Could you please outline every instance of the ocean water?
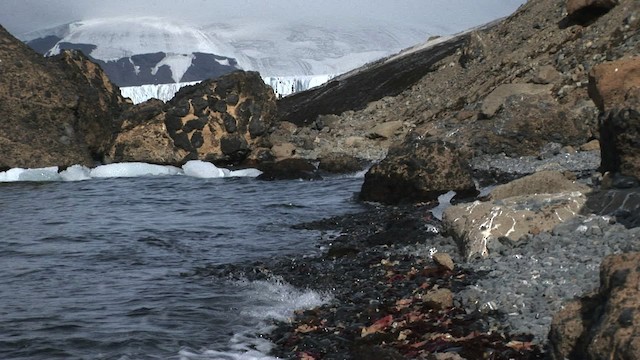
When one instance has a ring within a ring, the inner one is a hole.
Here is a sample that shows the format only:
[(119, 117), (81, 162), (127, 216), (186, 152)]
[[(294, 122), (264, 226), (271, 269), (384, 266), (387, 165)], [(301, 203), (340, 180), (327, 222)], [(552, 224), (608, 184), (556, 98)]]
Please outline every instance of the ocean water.
[(353, 197), (362, 184), (362, 178), (336, 178), (313, 182), (297, 181), (262, 182), (251, 178), (228, 178), (202, 179), (184, 176), (133, 177), (69, 181), (0, 183), (0, 359), (266, 359), (270, 344), (259, 335), (268, 330), (269, 319), (286, 319), (297, 308), (311, 307), (328, 300), (332, 295), (294, 288), (278, 280), (255, 282), (192, 275), (196, 269), (213, 264), (240, 263), (291, 255), (317, 254), (318, 232), (290, 229), (291, 225), (361, 209)]

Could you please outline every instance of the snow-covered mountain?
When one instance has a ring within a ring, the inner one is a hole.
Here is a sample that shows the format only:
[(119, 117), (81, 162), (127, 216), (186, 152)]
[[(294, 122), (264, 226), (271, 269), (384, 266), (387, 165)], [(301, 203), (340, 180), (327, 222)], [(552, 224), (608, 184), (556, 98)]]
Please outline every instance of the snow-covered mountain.
[(356, 26), (352, 24), (329, 28), (301, 23), (282, 24), (276, 21), (215, 23), (198, 27), (158, 17), (119, 17), (79, 21), (51, 29), (34, 32), (26, 35), (27, 43), (38, 51), (47, 55), (55, 55), (65, 49), (79, 49), (102, 65), (115, 83), (121, 86), (197, 81), (237, 69), (253, 70), (270, 77), (303, 76), (341, 73), (425, 39), (430, 34), (416, 27), (379, 24)]
[(115, 84), (128, 88), (134, 86), (168, 84), (129, 90), (138, 94), (170, 94), (180, 84), (214, 78), (237, 69), (259, 71), (281, 96), (301, 90), (365, 64), (390, 55), (418, 43), (424, 43), (430, 36), (452, 34), (508, 14), (521, 0), (489, 1), (494, 5), (480, 7), (480, 12), (474, 10), (477, 6), (463, 7), (461, 0), (454, 3), (434, 3), (430, 7), (420, 5), (425, 21), (409, 21), (405, 18), (392, 16), (367, 18), (366, 8), (349, 8), (350, 14), (335, 13), (329, 18), (319, 16), (292, 18), (292, 10), (269, 5), (264, 8), (273, 10), (270, 16), (258, 17), (247, 17), (241, 14), (237, 17), (202, 16), (197, 19), (156, 13), (148, 10), (149, 15), (113, 16), (113, 11), (104, 17), (105, 9), (98, 11), (94, 17), (84, 14), (85, 19), (46, 29), (19, 34), (19, 38), (44, 55), (55, 55), (65, 49), (79, 49), (102, 66)]

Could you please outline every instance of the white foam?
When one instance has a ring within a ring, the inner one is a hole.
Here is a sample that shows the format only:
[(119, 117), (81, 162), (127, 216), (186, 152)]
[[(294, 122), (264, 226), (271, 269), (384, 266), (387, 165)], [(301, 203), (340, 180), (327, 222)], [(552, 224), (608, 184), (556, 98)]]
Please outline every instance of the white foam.
[(91, 170), (87, 167), (80, 165), (74, 165), (59, 173), (63, 181), (78, 181), (87, 180), (91, 179)]
[(279, 278), (273, 278), (268, 281), (252, 281), (244, 280), (234, 281), (232, 286), (248, 300), (249, 307), (240, 311), (239, 316), (256, 325), (235, 333), (230, 340), (226, 350), (207, 349), (200, 352), (189, 350), (180, 350), (179, 355), (181, 360), (204, 360), (223, 359), (246, 360), (274, 360), (279, 359), (266, 355), (273, 349), (273, 344), (261, 336), (274, 328), (266, 323), (272, 319), (284, 321), (292, 317), (295, 310), (312, 308), (324, 304), (332, 299), (331, 294), (323, 294), (309, 290), (299, 290)]

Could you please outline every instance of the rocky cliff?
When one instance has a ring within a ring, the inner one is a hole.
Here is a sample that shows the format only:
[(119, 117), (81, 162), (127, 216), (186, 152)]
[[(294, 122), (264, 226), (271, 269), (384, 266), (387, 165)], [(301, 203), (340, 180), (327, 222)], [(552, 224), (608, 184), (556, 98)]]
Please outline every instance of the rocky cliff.
[(43, 58), (0, 27), (0, 168), (23, 167), (36, 167), (79, 164), (92, 165), (102, 160), (106, 150), (110, 146), (114, 133), (119, 127), (120, 112), (130, 106), (120, 94), (119, 89), (110, 82), (100, 67), (91, 62), (80, 53), (69, 51), (50, 59)]

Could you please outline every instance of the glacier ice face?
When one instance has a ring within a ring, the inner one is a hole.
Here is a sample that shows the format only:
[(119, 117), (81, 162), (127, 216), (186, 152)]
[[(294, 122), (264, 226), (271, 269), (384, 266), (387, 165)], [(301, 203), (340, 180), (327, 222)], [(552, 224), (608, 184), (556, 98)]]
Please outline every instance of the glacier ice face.
[[(335, 75), (304, 75), (302, 76), (263, 77), (263, 81), (268, 85), (272, 87), (277, 96), (281, 97), (312, 88), (323, 84), (332, 79)], [(197, 84), (199, 82), (186, 82), (184, 83), (176, 83), (152, 85), (145, 85), (120, 88), (122, 95), (129, 98), (136, 104), (155, 98), (166, 102), (173, 98), (180, 88), (185, 86)]]

